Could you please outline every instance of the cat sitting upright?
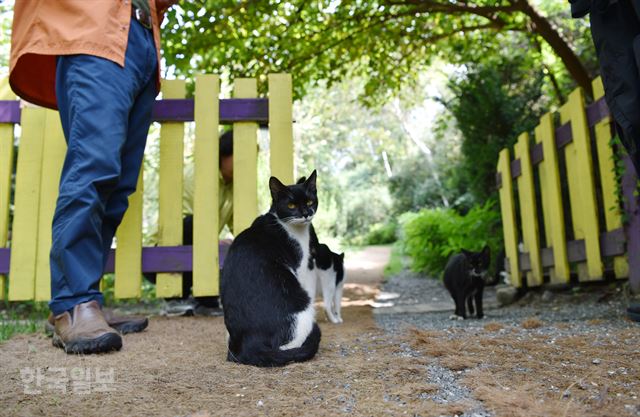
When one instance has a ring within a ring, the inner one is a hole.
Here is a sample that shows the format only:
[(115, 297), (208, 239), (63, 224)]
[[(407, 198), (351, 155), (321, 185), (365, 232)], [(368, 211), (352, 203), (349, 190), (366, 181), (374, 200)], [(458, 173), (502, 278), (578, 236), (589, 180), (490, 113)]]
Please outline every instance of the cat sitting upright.
[(224, 265), (221, 278), (221, 298), (224, 308), (224, 319), (228, 334), (228, 361), (257, 366), (282, 366), (288, 363), (307, 361), (314, 357), (318, 350), (321, 334), (315, 319), (315, 311), (312, 297), (315, 293), (316, 277), (310, 253), (310, 225), (318, 206), (316, 186), (316, 170), (301, 184), (286, 186), (275, 177), (271, 177), (269, 183), (272, 199), (272, 204), (269, 212), (257, 218), (250, 227), (237, 236), (230, 247)]
[(482, 302), (483, 292), (486, 281), (487, 272), (490, 262), (490, 249), (486, 245), (481, 252), (473, 252), (462, 249), (462, 253), (452, 256), (449, 260), (445, 268), (444, 275), (444, 284), (451, 295), (455, 303), (455, 315), (450, 316), (451, 319), (455, 319), (462, 320), (467, 318), (465, 304), (468, 306), (469, 314), (474, 315), (474, 300), (475, 302), (475, 308), (478, 318), (484, 318)]

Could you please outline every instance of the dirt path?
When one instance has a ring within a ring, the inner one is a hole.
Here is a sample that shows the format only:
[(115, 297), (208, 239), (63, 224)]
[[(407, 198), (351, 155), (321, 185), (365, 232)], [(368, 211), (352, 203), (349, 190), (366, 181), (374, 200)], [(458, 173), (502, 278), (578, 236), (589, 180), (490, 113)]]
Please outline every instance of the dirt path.
[[(133, 415), (157, 415), (178, 416), (199, 413), (203, 415), (268, 415), (281, 416), (354, 414), (359, 415), (400, 414), (408, 409), (406, 402), (396, 400), (409, 392), (428, 391), (433, 389), (421, 375), (422, 362), (406, 352), (407, 348), (392, 342), (373, 320), (370, 307), (366, 306), (374, 297), (389, 255), (389, 248), (373, 247), (349, 257), (342, 325), (331, 325), (318, 313), (323, 336), (319, 353), (315, 360), (278, 369), (259, 369), (225, 362), (224, 326), (222, 318), (173, 318), (153, 317), (146, 332), (125, 336), (123, 351), (106, 355), (72, 356), (52, 347), (50, 339), (41, 334), (16, 336), (0, 346), (0, 393), (1, 415), (93, 415), (110, 416)], [(408, 408), (414, 411), (443, 409), (441, 405), (423, 402), (418, 408)]]
[[(181, 416), (402, 416), (459, 416), (476, 417), (499, 416), (640, 416), (640, 372), (640, 333), (635, 323), (625, 323), (612, 314), (618, 307), (600, 308), (602, 320), (591, 317), (570, 321), (557, 312), (591, 311), (596, 302), (584, 296), (575, 305), (562, 298), (556, 303), (512, 307), (512, 311), (492, 310), (488, 321), (470, 320), (448, 324), (448, 312), (411, 314), (378, 314), (374, 322), (372, 310), (389, 249), (374, 247), (349, 256), (342, 325), (329, 324), (318, 309), (318, 318), (323, 334), (319, 354), (311, 362), (270, 369), (260, 369), (225, 362), (224, 324), (221, 317), (152, 317), (147, 332), (125, 336), (123, 351), (106, 355), (70, 356), (51, 346), (51, 341), (42, 334), (17, 336), (0, 345), (0, 415), (41, 416), (119, 416), (136, 415)], [(439, 282), (402, 280), (393, 288), (394, 278), (385, 286), (403, 295), (394, 302), (428, 303), (444, 301)], [(528, 315), (540, 312), (534, 319)]]

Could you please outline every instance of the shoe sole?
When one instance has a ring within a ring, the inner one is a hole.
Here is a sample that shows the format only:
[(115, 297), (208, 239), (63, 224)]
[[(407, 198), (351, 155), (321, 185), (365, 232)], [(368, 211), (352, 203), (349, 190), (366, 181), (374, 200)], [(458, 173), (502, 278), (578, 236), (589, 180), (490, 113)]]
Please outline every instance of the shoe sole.
[(223, 310), (218, 308), (214, 309), (215, 308), (196, 308), (195, 311), (195, 316), (215, 317), (219, 317), (224, 315)]
[[(110, 326), (116, 330), (123, 335), (127, 334), (140, 332), (147, 328), (148, 324), (148, 319), (146, 319), (140, 323), (124, 323), (116, 325)], [(55, 332), (55, 328), (52, 324), (47, 321), (45, 324), (45, 334), (51, 338)]]
[(86, 340), (77, 340), (66, 343), (56, 334), (54, 332), (52, 342), (54, 346), (63, 349), (68, 354), (88, 354), (103, 353), (120, 350), (122, 346), (122, 339), (119, 334), (111, 333), (106, 333), (94, 339)]
[(195, 313), (194, 309), (190, 308), (186, 309), (176, 310), (164, 310), (161, 314), (167, 317), (179, 317), (183, 316), (186, 317), (190, 317), (195, 315)]
[(145, 318), (143, 322), (139, 323), (128, 322), (111, 326), (113, 328), (122, 334), (127, 334), (141, 332), (147, 328), (148, 324), (148, 319)]
[(631, 320), (635, 322), (640, 322), (640, 313), (635, 311), (629, 310), (627, 310), (627, 317)]

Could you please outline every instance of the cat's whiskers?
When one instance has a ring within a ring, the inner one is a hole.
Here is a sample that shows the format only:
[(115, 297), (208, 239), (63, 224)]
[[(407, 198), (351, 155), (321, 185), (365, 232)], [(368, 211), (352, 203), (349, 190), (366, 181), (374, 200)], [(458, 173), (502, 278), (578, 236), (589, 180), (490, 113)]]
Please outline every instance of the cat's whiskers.
[(313, 216), (301, 217), (296, 217), (293, 216), (282, 219), (281, 220), (283, 223), (293, 225), (298, 225), (309, 224), (313, 221)]

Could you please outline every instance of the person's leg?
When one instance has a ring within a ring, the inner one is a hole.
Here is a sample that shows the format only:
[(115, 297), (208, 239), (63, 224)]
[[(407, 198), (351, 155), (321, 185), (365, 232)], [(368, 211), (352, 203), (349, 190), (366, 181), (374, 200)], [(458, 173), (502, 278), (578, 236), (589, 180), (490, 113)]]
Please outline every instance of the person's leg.
[(603, 8), (593, 9), (590, 14), (591, 31), (600, 66), (605, 93), (605, 98), (612, 115), (616, 122), (621, 141), (629, 154), (638, 174), (640, 174), (640, 23), (630, 0), (622, 0), (614, 2), (610, 2)]
[[(132, 22), (124, 68), (106, 59), (85, 55), (59, 56), (56, 78), (56, 91), (61, 118), (68, 148), (61, 176), (60, 191), (53, 222), (51, 258), (52, 298), (49, 304), (53, 314), (58, 315), (81, 303), (92, 300), (103, 301), (98, 285), (104, 269), (105, 240), (110, 240), (124, 210), (119, 203), (110, 203), (112, 196), (133, 192), (128, 182), (136, 183), (139, 167), (144, 146), (144, 139), (135, 138), (130, 142), (128, 138), (130, 119), (144, 119), (144, 110), (137, 116), (131, 112), (140, 97), (152, 102), (154, 93), (149, 85), (156, 68), (155, 50), (150, 33), (136, 22)], [(125, 186), (121, 184), (124, 163), (127, 167)], [(102, 221), (109, 212), (107, 225)], [(123, 157), (124, 151), (133, 153)], [(143, 132), (146, 138), (148, 126)]]
[(105, 205), (110, 195), (117, 185), (120, 174), (120, 150), (125, 140), (127, 115), (132, 101), (127, 92), (131, 88), (126, 77), (116, 76), (120, 69), (117, 64), (101, 58), (86, 55), (60, 56), (57, 63), (56, 91), (60, 115), (68, 147), (61, 175), (59, 195), (53, 220), (51, 258), (52, 298), (49, 304), (54, 315), (58, 315), (80, 303), (95, 300), (102, 304), (103, 300), (98, 285), (104, 266), (103, 256), (102, 221)]
[[(149, 129), (152, 121), (152, 109), (157, 92), (155, 76), (156, 65), (149, 65), (145, 67), (141, 65), (139, 69), (141, 79), (146, 81), (135, 97), (128, 119), (125, 142), (121, 151), (121, 173), (119, 182), (107, 201), (102, 231), (104, 258), (104, 263), (106, 263), (113, 238), (128, 206), (128, 197), (135, 191), (141, 167)], [(156, 53), (153, 44), (152, 32), (135, 23), (131, 30), (141, 36), (131, 38), (129, 50), (127, 52), (127, 58), (134, 53), (134, 49), (139, 49), (146, 61), (155, 63)]]
[(127, 137), (122, 150), (121, 165), (121, 176), (117, 186), (111, 194), (107, 202), (102, 227), (103, 249), (104, 262), (106, 263), (114, 235), (128, 207), (128, 197), (135, 191), (142, 163), (149, 127), (151, 123), (151, 113), (156, 93), (155, 79), (152, 78), (145, 88), (135, 100), (128, 122)]

